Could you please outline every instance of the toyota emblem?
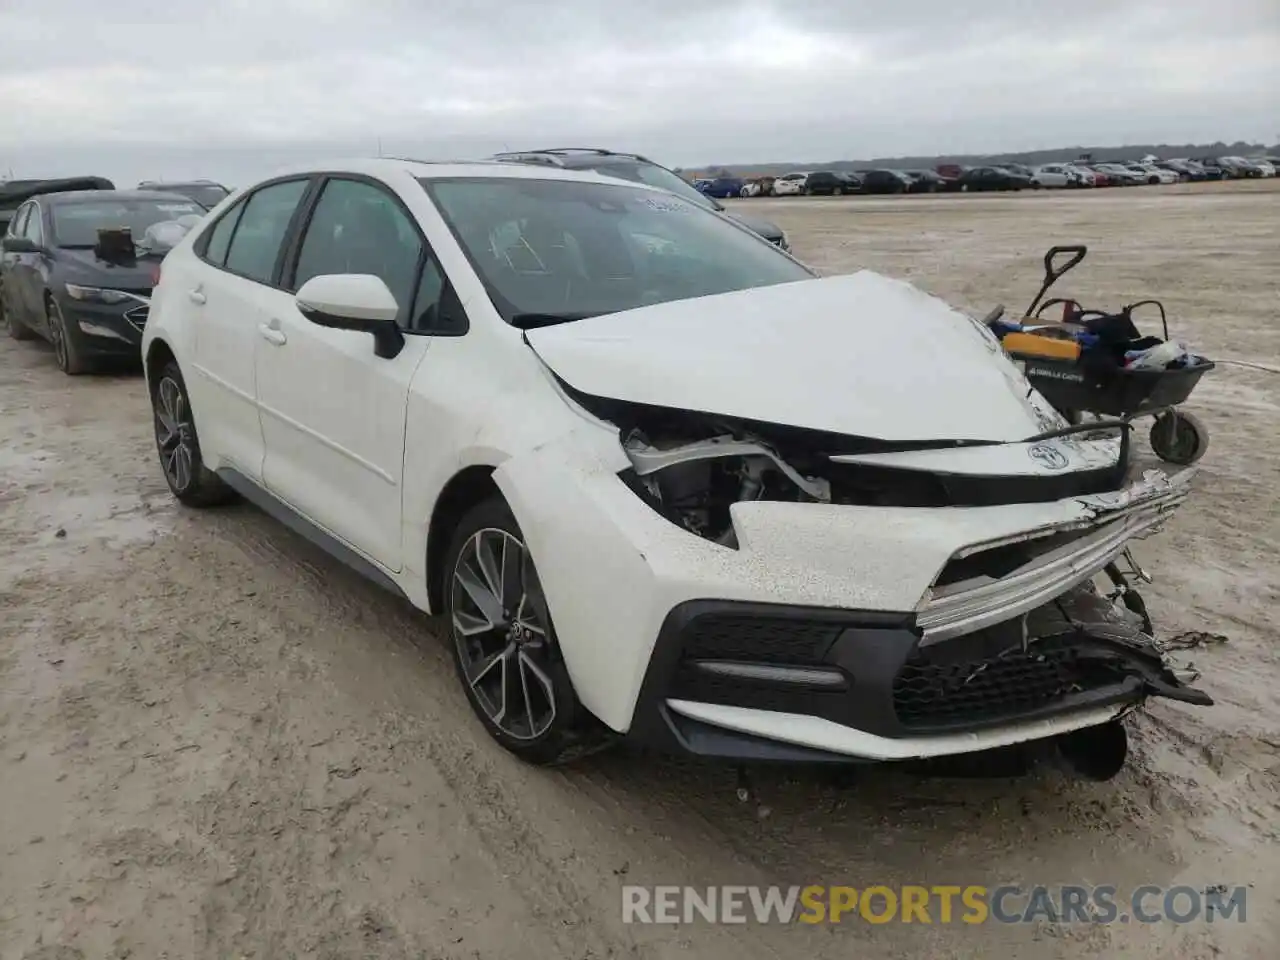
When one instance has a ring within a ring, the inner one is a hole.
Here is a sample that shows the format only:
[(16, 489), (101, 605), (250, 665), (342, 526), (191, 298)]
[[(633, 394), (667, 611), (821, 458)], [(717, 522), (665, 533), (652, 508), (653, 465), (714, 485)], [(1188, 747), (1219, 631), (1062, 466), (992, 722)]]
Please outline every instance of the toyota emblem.
[(1028, 448), (1028, 455), (1043, 468), (1047, 470), (1060, 470), (1068, 466), (1069, 461), (1065, 454), (1054, 445), (1046, 444), (1038, 444)]

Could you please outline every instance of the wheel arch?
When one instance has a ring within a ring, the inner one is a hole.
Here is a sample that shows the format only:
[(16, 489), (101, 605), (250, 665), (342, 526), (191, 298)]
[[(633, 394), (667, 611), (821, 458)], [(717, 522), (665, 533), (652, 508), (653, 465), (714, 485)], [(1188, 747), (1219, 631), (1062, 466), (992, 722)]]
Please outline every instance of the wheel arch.
[(160, 372), (167, 363), (177, 362), (176, 354), (166, 341), (157, 336), (149, 346), (144, 361), (144, 371), (149, 393), (154, 392), (155, 384)]
[(476, 505), (492, 497), (502, 495), (493, 475), (496, 468), (485, 463), (466, 467), (454, 474), (443, 487), (433, 507), (427, 530), (426, 557), (426, 583), (429, 608), (434, 614), (443, 610), (444, 562), (454, 532), (463, 516)]

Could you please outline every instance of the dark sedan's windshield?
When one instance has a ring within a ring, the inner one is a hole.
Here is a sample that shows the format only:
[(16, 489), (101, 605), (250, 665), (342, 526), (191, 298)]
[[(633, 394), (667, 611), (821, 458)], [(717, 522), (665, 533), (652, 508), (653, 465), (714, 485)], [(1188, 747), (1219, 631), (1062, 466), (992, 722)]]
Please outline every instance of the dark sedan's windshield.
[(144, 199), (96, 199), (52, 204), (53, 239), (56, 246), (90, 248), (98, 244), (98, 230), (128, 228), (136, 241), (143, 237), (149, 226), (193, 214), (201, 217), (206, 212), (200, 205), (188, 199), (176, 196), (171, 201)]
[(221, 186), (206, 184), (177, 184), (173, 185), (151, 186), (146, 189), (173, 193), (196, 201), (210, 210), (219, 203), (228, 195), (228, 191)]
[(520, 317), (575, 318), (617, 312), (654, 304), (812, 278), (812, 273), (765, 241), (680, 197), (622, 185), (525, 178), (422, 179), (423, 184), (484, 283), (496, 307), (507, 321), (521, 323)]

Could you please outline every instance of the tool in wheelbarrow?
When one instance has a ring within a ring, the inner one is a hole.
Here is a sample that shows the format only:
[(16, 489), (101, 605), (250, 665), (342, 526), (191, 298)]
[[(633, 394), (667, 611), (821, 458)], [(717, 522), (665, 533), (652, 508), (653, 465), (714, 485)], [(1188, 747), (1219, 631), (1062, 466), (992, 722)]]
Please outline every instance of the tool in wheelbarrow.
[[(1086, 257), (1086, 246), (1054, 246), (1044, 254), (1045, 280), (1020, 321), (1006, 319), (1001, 305), (983, 320), (1022, 368), (1031, 384), (1072, 423), (1081, 423), (1084, 414), (1128, 420), (1151, 415), (1155, 420), (1148, 437), (1155, 454), (1167, 462), (1184, 465), (1198, 461), (1208, 447), (1208, 432), (1199, 419), (1178, 409), (1213, 363), (1190, 353), (1170, 338), (1164, 305), (1153, 299), (1140, 300), (1115, 312), (1085, 309), (1078, 301), (1066, 298), (1043, 299), (1052, 286)], [(1161, 317), (1163, 337), (1145, 336), (1133, 320), (1135, 310), (1155, 306)], [(1063, 311), (1058, 321), (1044, 317), (1047, 309), (1060, 305)]]

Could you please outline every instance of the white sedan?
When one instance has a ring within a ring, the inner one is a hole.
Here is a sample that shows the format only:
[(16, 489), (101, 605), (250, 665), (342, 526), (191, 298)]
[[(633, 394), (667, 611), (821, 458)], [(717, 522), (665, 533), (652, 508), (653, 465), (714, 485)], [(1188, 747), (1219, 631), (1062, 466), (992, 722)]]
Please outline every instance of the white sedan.
[(1134, 162), (1126, 165), (1129, 170), (1141, 175), (1145, 175), (1147, 183), (1151, 185), (1179, 183), (1181, 179), (1180, 173), (1156, 166), (1152, 163), (1146, 163)]
[(1146, 617), (1093, 587), (1092, 575), (1115, 567), (1134, 539), (1149, 535), (1187, 495), (1190, 472), (1127, 480), (1127, 443), (1074, 431), (1028, 384), (989, 329), (907, 283), (869, 272), (823, 278), (733, 220), (667, 192), (594, 174), (530, 165), (434, 164), (379, 159), (292, 170), (228, 197), (165, 258), (142, 345), (160, 467), (175, 498), (196, 508), (243, 496), (419, 609), (442, 613), (459, 683), (479, 721), (499, 744), (532, 763), (564, 762), (624, 737), (674, 751), (733, 760), (884, 762), (1051, 741), (1092, 777), (1116, 773), (1126, 753), (1121, 716), (1152, 694), (1208, 703), (1165, 664)]
[(1090, 182), (1086, 183), (1083, 171), (1068, 164), (1047, 164), (1039, 167), (1034, 171), (1036, 180), (1044, 187), (1051, 188), (1065, 188), (1092, 185), (1092, 173), (1089, 177)]
[(775, 196), (803, 195), (809, 174), (805, 172), (791, 172), (775, 178), (773, 185), (773, 192)]

